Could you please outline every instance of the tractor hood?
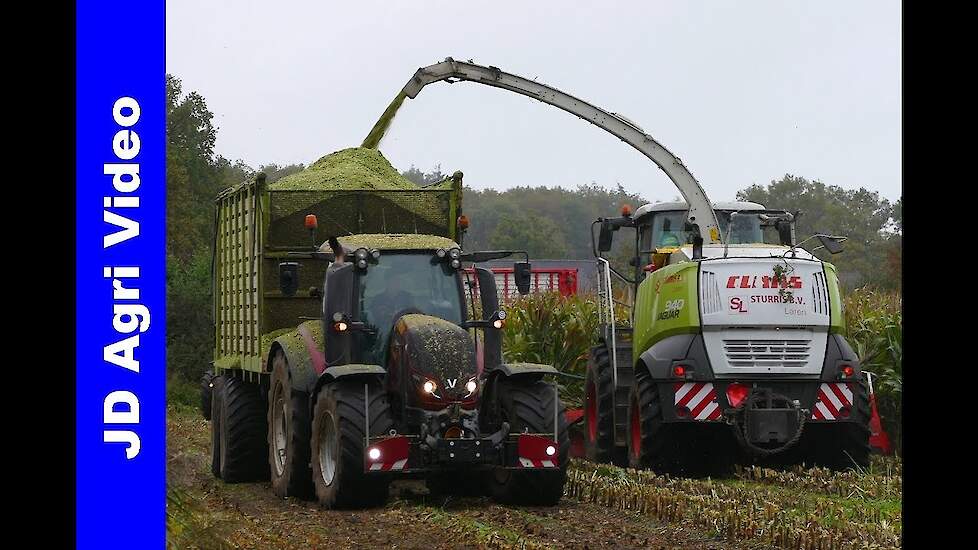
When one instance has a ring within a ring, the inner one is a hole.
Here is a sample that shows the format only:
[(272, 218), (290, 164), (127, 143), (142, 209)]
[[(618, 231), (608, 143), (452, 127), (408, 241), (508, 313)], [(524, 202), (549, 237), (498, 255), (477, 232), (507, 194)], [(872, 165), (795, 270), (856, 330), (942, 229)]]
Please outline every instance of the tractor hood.
[(816, 374), (821, 371), (831, 319), (829, 284), (822, 262), (818, 260), (753, 257), (735, 257), (731, 254), (726, 258), (702, 259), (699, 270), (699, 292), (704, 340), (716, 374), (753, 373), (783, 373)]
[[(418, 390), (415, 394), (420, 395), (426, 404), (446, 406), (453, 402), (474, 400), (478, 391), (472, 392), (467, 389), (468, 381), (477, 379), (478, 374), (473, 340), (464, 329), (453, 323), (439, 318), (421, 314), (406, 314), (396, 322), (391, 342), (393, 356), (399, 357), (395, 368), (400, 369), (406, 383)], [(435, 384), (433, 392), (425, 392), (423, 388), (426, 381), (431, 381)]]

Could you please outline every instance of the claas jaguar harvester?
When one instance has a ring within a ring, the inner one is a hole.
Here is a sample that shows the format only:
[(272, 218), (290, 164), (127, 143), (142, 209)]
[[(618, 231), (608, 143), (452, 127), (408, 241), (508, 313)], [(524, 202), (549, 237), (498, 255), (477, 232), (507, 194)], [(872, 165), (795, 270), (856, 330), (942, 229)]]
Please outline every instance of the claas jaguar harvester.
[[(433, 493), (489, 494), (501, 502), (554, 505), (563, 493), (569, 445), (564, 411), (555, 385), (543, 379), (556, 371), (548, 365), (503, 363), (500, 344), (506, 314), (499, 308), (493, 273), (476, 265), (470, 281), (467, 266), (512, 255), (515, 251), (466, 252), (459, 245), (469, 221), (461, 214), (461, 172), (437, 184), (419, 187), (403, 179), (376, 150), (354, 148), (328, 155), (305, 170), (269, 184), (262, 175), (221, 193), (216, 201), (214, 370), (202, 383), (204, 414), (212, 421), (212, 473), (228, 482), (269, 478), (277, 496), (313, 497), (326, 507), (359, 507), (383, 504), (391, 481), (401, 477), (424, 478)], [(529, 290), (530, 262), (521, 260), (513, 266), (521, 293)]]
[[(845, 339), (840, 289), (835, 267), (799, 247), (816, 241), (832, 254), (840, 252), (844, 237), (818, 234), (796, 241), (793, 214), (749, 202), (714, 205), (682, 161), (632, 121), (548, 85), (491, 67), (448, 59), (418, 70), (392, 105), (417, 96), (426, 85), (436, 82), (471, 82), (513, 92), (562, 109), (610, 133), (654, 162), (674, 184), (686, 202), (644, 205), (633, 213), (628, 207), (619, 218), (598, 219), (599, 237), (593, 248), (599, 262), (601, 311), (599, 343), (592, 352), (586, 377), (584, 421), (585, 443), (588, 458), (676, 472), (724, 471), (738, 459), (817, 463), (836, 468), (868, 465), (869, 410), (866, 381), (855, 354)], [(629, 229), (629, 267), (611, 265), (604, 253), (610, 252), (615, 233)]]

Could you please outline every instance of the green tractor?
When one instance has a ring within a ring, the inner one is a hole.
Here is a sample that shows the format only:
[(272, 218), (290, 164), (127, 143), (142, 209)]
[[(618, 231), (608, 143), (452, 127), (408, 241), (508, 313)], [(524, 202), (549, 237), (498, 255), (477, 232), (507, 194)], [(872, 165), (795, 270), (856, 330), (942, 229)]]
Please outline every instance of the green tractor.
[[(420, 188), (406, 185), (390, 190), (349, 185), (345, 188), (316, 188), (324, 178), (308, 171), (291, 180), (266, 186), (262, 176), (219, 195), (215, 253), (215, 370), (203, 380), (202, 405), (212, 428), (212, 472), (226, 482), (270, 479), (274, 493), (282, 497), (316, 498), (324, 507), (367, 507), (385, 503), (390, 482), (402, 478), (426, 479), (430, 491), (441, 494), (488, 494), (501, 502), (552, 505), (562, 498), (569, 445), (563, 406), (554, 385), (543, 378), (557, 371), (549, 365), (503, 363), (500, 341), (506, 315), (499, 305), (493, 273), (476, 264), (509, 256), (517, 251), (463, 252), (458, 243), (468, 222), (460, 212), (461, 172), (441, 184)], [(352, 173), (357, 161), (373, 168), (387, 162), (375, 151), (358, 152), (328, 173)], [(530, 289), (529, 259), (514, 264), (515, 279), (522, 294)], [(346, 227), (363, 231), (332, 238)], [(390, 233), (410, 228), (418, 233)]]
[[(594, 252), (599, 263), (601, 332), (598, 345), (592, 351), (585, 383), (585, 448), (588, 459), (684, 474), (724, 473), (737, 461), (748, 460), (779, 464), (804, 462), (838, 469), (868, 465), (870, 412), (867, 387), (855, 353), (845, 339), (842, 303), (835, 267), (800, 248), (794, 237), (794, 215), (748, 202), (714, 204), (723, 244), (706, 244), (689, 221), (686, 203), (652, 203), (616, 218), (598, 219), (591, 227), (599, 230)], [(628, 230), (630, 268), (616, 269), (606, 257), (617, 232)], [(841, 252), (843, 237), (814, 235), (831, 254)]]

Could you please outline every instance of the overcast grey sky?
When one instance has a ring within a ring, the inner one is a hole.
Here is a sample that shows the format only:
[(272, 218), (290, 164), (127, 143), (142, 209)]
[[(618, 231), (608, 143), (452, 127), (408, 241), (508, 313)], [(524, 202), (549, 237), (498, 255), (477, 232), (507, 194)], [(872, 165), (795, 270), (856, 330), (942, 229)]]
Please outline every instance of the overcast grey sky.
[[(417, 68), (451, 57), (490, 65), (543, 82), (630, 118), (682, 159), (714, 200), (732, 199), (736, 190), (790, 173), (849, 188), (867, 187), (894, 201), (901, 195), (901, 18), (899, 1), (607, 2), (324, 1), (282, 2), (167, 0), (167, 70), (205, 97), (219, 127), (216, 152), (256, 167), (264, 163), (309, 163), (334, 150), (359, 145), (381, 113)], [(380, 149), (398, 169), (441, 165), (443, 171), (464, 170), (466, 184), (476, 188), (596, 183), (612, 186), (617, 182), (650, 200), (668, 200), (679, 194), (662, 172), (649, 160), (614, 137), (566, 113), (524, 97), (472, 83), (434, 84), (404, 104)]]

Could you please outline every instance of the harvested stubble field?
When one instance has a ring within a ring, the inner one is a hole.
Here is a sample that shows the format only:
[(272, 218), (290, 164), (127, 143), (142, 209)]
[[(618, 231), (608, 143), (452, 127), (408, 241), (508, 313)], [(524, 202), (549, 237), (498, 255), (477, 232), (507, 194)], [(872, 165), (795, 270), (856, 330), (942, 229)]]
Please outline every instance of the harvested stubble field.
[(819, 469), (778, 471), (756, 468), (743, 469), (733, 478), (720, 480), (676, 478), (577, 461), (571, 463), (565, 499), (555, 508), (499, 506), (484, 498), (430, 499), (421, 481), (394, 484), (390, 501), (385, 508), (355, 511), (326, 511), (309, 502), (277, 499), (267, 482), (228, 485), (211, 477), (209, 465), (209, 426), (191, 406), (171, 405), (168, 411), (168, 548), (211, 548), (414, 548), (430, 550), (448, 548), (644, 548), (720, 550), (775, 548), (824, 549), (899, 548), (901, 527), (901, 470), (899, 461), (876, 460), (869, 472), (834, 473)]

